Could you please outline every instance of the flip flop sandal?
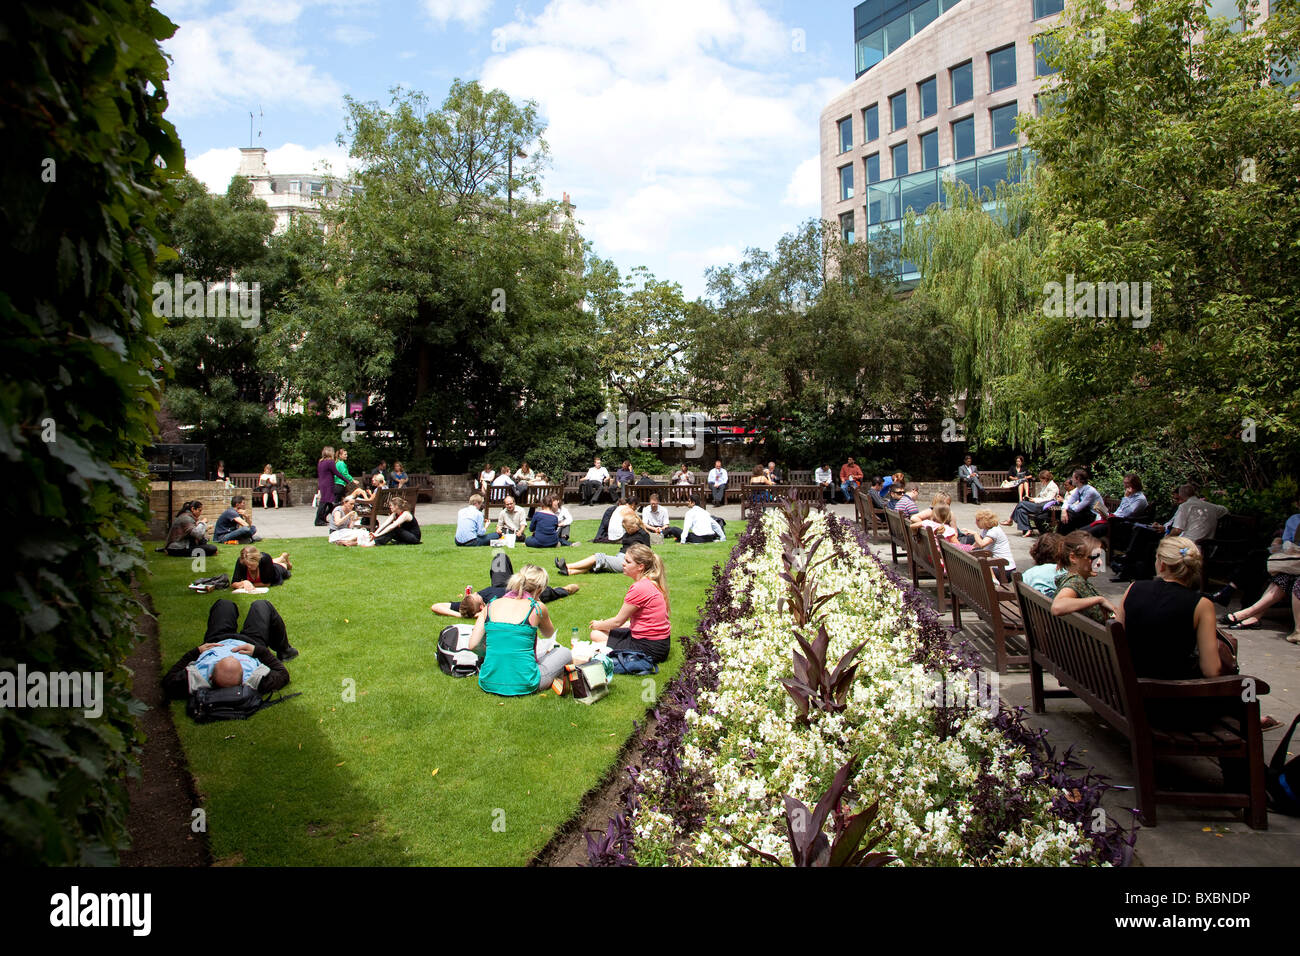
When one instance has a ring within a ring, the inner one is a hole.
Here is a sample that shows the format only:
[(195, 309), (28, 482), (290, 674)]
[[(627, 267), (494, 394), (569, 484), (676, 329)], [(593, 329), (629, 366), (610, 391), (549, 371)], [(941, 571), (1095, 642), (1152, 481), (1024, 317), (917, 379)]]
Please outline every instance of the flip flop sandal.
[(1261, 731), (1267, 731), (1281, 726), (1281, 722), (1270, 715), (1266, 715), (1261, 718)]
[(1228, 622), (1226, 626), (1230, 629), (1259, 629), (1261, 626), (1258, 621), (1248, 624), (1242, 623), (1234, 619)]

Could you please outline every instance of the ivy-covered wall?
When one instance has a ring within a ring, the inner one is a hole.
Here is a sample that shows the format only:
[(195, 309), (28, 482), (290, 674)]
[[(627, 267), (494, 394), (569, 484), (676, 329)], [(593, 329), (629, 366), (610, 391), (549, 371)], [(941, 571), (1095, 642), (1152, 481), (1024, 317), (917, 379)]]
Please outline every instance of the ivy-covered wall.
[(125, 839), (126, 779), (139, 745), (133, 724), (128, 675), (120, 664), (133, 644), (131, 576), (141, 566), (146, 491), (141, 449), (152, 441), (163, 363), (149, 292), (153, 267), (162, 252), (155, 218), (167, 208), (161, 187), (183, 168), (183, 153), (174, 129), (164, 118), (167, 65), (158, 42), (174, 33), (174, 25), (144, 0), (101, 0), (79, 3), (11, 0), (0, 6), (0, 57), (7, 80), (0, 87), (0, 318), (5, 333), (0, 348), (0, 525), (6, 532), (0, 555), (0, 671), (102, 676), (102, 714), (94, 708), (0, 706), (0, 858), (11, 864), (111, 864)]

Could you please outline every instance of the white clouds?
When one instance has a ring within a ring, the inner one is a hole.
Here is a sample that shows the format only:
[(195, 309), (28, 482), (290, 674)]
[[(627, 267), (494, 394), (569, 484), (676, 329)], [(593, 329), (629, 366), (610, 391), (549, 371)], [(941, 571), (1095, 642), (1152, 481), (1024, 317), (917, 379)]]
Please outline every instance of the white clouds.
[[(333, 143), (309, 148), (290, 143), (267, 151), (267, 167), (272, 174), (322, 172), (322, 161), (330, 164), (329, 172), (336, 176), (342, 176), (348, 169), (347, 150)], [(239, 169), (240, 151), (237, 146), (209, 150), (199, 155), (187, 157), (187, 170), (202, 182), (212, 192), (224, 193), (231, 179)]]
[[(750, 0), (554, 0), (535, 18), (520, 18), (493, 31), (493, 49), (505, 51), (486, 62), (481, 80), (518, 98), (537, 99), (545, 118), (555, 169), (547, 178), (553, 192), (569, 190), (599, 255), (615, 255), (625, 268), (650, 255), (699, 268), (719, 262), (747, 241), (738, 234), (784, 195), (817, 209), (819, 188), (815, 160), (809, 193), (808, 150), (815, 150), (824, 83), (792, 81), (790, 30)], [(690, 288), (699, 284), (698, 274), (671, 276)]]
[(818, 210), (820, 206), (820, 156), (814, 155), (799, 164), (790, 179), (781, 203), (792, 206), (808, 206)]
[(248, 109), (253, 104), (283, 104), (305, 110), (326, 110), (340, 107), (343, 91), (331, 76), (304, 61), (304, 52), (286, 43), (285, 38), (293, 33), (284, 29), (286, 16), (296, 19), (303, 9), (299, 3), (276, 7), (265, 4), (259, 19), (275, 26), (272, 30), (258, 30), (249, 23), (255, 18), (245, 9), (238, 7), (220, 14), (178, 20), (178, 31), (163, 47), (173, 60), (168, 83), (169, 112), (180, 118), (231, 109)]
[(445, 27), (452, 19), (471, 27), (476, 27), (481, 23), (491, 6), (491, 0), (423, 0), (423, 7), (427, 15), (440, 27)]

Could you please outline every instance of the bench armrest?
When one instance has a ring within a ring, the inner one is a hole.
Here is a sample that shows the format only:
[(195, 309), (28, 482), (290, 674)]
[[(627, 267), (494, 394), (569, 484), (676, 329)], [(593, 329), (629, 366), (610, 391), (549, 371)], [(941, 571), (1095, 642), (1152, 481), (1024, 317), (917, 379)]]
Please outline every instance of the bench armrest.
[(1139, 691), (1144, 700), (1157, 699), (1225, 698), (1240, 697), (1243, 681), (1248, 679), (1254, 682), (1254, 695), (1259, 696), (1268, 694), (1271, 688), (1264, 680), (1239, 674), (1187, 680), (1160, 680), (1139, 678), (1137, 682)]

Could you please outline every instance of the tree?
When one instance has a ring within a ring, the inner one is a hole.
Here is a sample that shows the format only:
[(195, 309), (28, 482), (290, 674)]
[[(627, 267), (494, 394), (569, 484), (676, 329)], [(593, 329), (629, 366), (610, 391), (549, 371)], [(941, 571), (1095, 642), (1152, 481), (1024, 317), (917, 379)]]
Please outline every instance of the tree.
[[(579, 307), (583, 289), (581, 246), (564, 207), (534, 199), (547, 153), (534, 103), (514, 104), (504, 93), (456, 81), (440, 109), (431, 110), (424, 95), (395, 89), (390, 109), (348, 99), (350, 155), (359, 162), (359, 190), (326, 215), (334, 229), (327, 247), (327, 266), (312, 286), (291, 300), (276, 326), (281, 365), (295, 390), (340, 397), (346, 392), (381, 394), (374, 418), (409, 435), (411, 460), (424, 460), (431, 446), (450, 463), (464, 467), (464, 448), (482, 444), (522, 452), (552, 431), (564, 431), (590, 400), (594, 367), (589, 346), (595, 325)], [(343, 358), (334, 364), (323, 359), (334, 352)]]
[(625, 280), (612, 261), (592, 257), (587, 266), (587, 303), (596, 320), (595, 354), (599, 378), (608, 384), (614, 398), (632, 411), (672, 410), (690, 397), (690, 381), (684, 358), (693, 332), (703, 326), (704, 305), (686, 300), (679, 284), (658, 279), (643, 266), (634, 268)]
[[(213, 445), (236, 469), (238, 450), (249, 451), (265, 422), (268, 404), (274, 400), (278, 382), (263, 370), (262, 314), (251, 327), (229, 296), (204, 300), (200, 310), (188, 310), (173, 292), (176, 282), (200, 282), (207, 288), (226, 282), (261, 282), (261, 266), (268, 260), (268, 242), (275, 220), (265, 202), (253, 197), (248, 180), (234, 176), (225, 195), (211, 195), (195, 177), (188, 175), (175, 184), (176, 212), (164, 220), (169, 244), (178, 255), (157, 277), (163, 291), (152, 300), (169, 314), (161, 340), (172, 363), (173, 375), (164, 392), (164, 402), (172, 415), (193, 427), (192, 438)], [(244, 301), (251, 313), (251, 295)], [(272, 295), (284, 295), (284, 290), (276, 288)]]
[[(1043, 373), (1035, 377), (1035, 411), (1069, 452), (1083, 459), (1142, 434), (1191, 438), (1223, 474), (1258, 485), (1268, 470), (1295, 464), (1300, 428), (1300, 333), (1293, 284), (1300, 267), (1300, 121), (1293, 88), (1272, 80), (1277, 64), (1300, 62), (1295, 3), (1274, 4), (1269, 20), (1238, 33), (1191, 0), (1136, 0), (1131, 9), (1117, 10), (1099, 0), (1080, 0), (1054, 35), (1052, 59), (1061, 72), (1042, 117), (1022, 122), (1040, 165), (1034, 199), (1050, 228), (1048, 271), (1052, 280), (1076, 287), (1075, 307), (1037, 323), (1031, 344)], [(1098, 317), (1079, 283), (1149, 283), (1149, 315)]]
[(731, 414), (759, 421), (770, 437), (771, 453), (805, 460), (835, 458), (854, 449), (864, 438), (862, 419), (936, 419), (950, 388), (948, 354), (941, 325), (918, 304), (900, 299), (896, 285), (878, 265), (893, 252), (868, 243), (846, 244), (833, 224), (811, 220), (779, 240), (773, 253), (749, 249), (740, 263), (709, 271), (708, 290), (713, 306), (695, 340), (689, 363), (702, 394), (714, 396), (712, 406), (726, 405)]
[(951, 342), (952, 394), (965, 399), (966, 435), (972, 444), (1011, 445), (1031, 452), (1043, 444), (1045, 421), (1035, 416), (1032, 395), (1042, 371), (1037, 352), (1030, 342), (1030, 331), (1042, 315), (1043, 287), (1047, 274), (1043, 260), (1048, 240), (1048, 229), (1033, 204), (1031, 180), (1023, 179), (1013, 184), (1000, 184), (995, 197), (999, 214), (990, 216), (965, 184), (947, 184), (945, 206), (932, 205), (921, 218), (909, 210), (905, 228), (904, 257), (917, 264), (921, 278), (914, 295), (946, 323)]

